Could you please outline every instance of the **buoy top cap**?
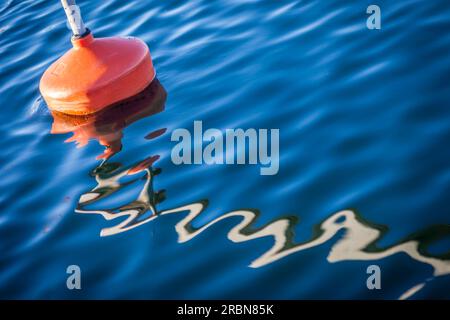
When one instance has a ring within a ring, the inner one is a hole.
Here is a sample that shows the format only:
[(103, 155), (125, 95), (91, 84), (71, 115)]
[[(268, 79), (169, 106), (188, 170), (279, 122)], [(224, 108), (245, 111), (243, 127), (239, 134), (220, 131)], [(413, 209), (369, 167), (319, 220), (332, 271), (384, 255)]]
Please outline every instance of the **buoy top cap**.
[(74, 48), (77, 48), (86, 47), (93, 43), (94, 39), (93, 35), (88, 29), (88, 33), (82, 37), (80, 37), (72, 36), (71, 41)]

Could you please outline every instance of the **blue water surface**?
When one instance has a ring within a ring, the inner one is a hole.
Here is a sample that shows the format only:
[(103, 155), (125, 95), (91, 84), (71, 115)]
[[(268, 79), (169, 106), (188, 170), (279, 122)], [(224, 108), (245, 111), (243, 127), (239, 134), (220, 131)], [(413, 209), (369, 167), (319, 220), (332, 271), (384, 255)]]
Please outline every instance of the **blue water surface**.
[[(210, 0), (168, 1), (78, 1), (84, 18), (95, 37), (136, 35), (149, 45), (159, 81), (151, 89), (151, 108), (165, 109), (140, 116), (128, 125), (118, 117), (102, 121), (104, 132), (121, 141), (122, 150), (106, 160), (97, 158), (105, 149), (94, 137), (83, 147), (64, 142), (71, 134), (50, 134), (55, 122), (37, 88), (42, 74), (48, 66), (72, 46), (59, 0), (3, 0), (0, 4), (0, 192), (0, 299), (117, 299), (203, 298), (348, 299), (450, 298), (450, 147), (450, 105), (450, 2), (442, 0), (359, 1), (337, 0), (318, 1)], [(194, 120), (202, 120), (204, 128), (280, 129), (280, 168), (277, 175), (261, 176), (258, 165), (174, 165), (171, 160), (171, 132), (179, 127), (193, 130)], [(381, 30), (366, 29), (367, 7), (372, 3), (380, 6), (382, 15)], [(67, 266), (80, 266), (82, 290), (67, 290)], [(368, 265), (381, 267), (381, 290), (369, 290), (366, 285)], [(104, 232), (138, 212), (140, 216), (112, 235)], [(98, 122), (88, 128), (102, 128)]]

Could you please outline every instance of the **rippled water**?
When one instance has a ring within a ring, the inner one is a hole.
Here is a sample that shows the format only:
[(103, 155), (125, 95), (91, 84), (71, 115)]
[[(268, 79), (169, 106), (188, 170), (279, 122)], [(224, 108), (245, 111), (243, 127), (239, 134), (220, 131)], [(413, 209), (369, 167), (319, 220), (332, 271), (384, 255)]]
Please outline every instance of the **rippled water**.
[[(376, 1), (382, 11), (382, 30), (366, 29), (366, 8), (373, 1), (204, 1), (78, 1), (85, 20), (95, 36), (136, 35), (150, 46), (158, 79), (135, 102), (114, 108), (100, 117), (73, 119), (49, 113), (38, 91), (39, 78), (48, 65), (71, 47), (60, 1), (6, 1), (0, 3), (0, 134), (0, 298), (450, 298), (450, 219), (448, 201), (450, 186), (450, 112), (448, 107), (450, 68), (450, 3), (446, 1)], [(170, 133), (177, 128), (192, 128), (194, 120), (202, 120), (204, 128), (280, 128), (280, 172), (274, 176), (261, 176), (254, 165), (174, 165), (170, 158)], [(66, 289), (67, 265), (78, 264), (82, 271), (82, 291)], [(382, 271), (382, 290), (368, 290), (366, 268), (375, 263)]]

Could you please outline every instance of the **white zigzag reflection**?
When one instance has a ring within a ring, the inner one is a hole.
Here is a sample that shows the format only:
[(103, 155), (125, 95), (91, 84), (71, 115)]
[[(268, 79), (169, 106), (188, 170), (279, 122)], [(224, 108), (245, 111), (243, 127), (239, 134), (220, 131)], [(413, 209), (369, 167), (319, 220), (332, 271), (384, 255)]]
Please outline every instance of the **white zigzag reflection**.
[[(117, 191), (124, 186), (139, 180), (138, 179), (125, 183), (119, 183), (120, 179), (129, 174), (130, 169), (117, 173), (117, 167), (112, 169), (100, 170), (94, 174), (98, 184), (95, 188), (81, 196), (76, 212), (86, 214), (101, 214), (107, 221), (126, 216), (128, 218), (112, 227), (102, 229), (101, 236), (108, 236), (124, 232), (149, 222), (160, 216), (181, 213), (188, 214), (175, 225), (179, 244), (189, 241), (218, 222), (233, 217), (242, 217), (241, 221), (230, 230), (227, 235), (228, 239), (235, 243), (243, 242), (265, 237), (273, 237), (275, 243), (266, 252), (251, 262), (249, 266), (253, 268), (258, 268), (272, 263), (289, 255), (321, 245), (333, 238), (339, 231), (344, 230), (344, 235), (333, 246), (327, 258), (328, 262), (333, 263), (341, 261), (358, 260), (366, 261), (377, 260), (399, 253), (404, 253), (416, 261), (432, 266), (434, 276), (441, 276), (450, 274), (450, 261), (446, 256), (434, 257), (426, 254), (426, 243), (421, 243), (429, 236), (440, 237), (450, 234), (450, 226), (436, 226), (422, 232), (399, 243), (386, 248), (377, 248), (376, 243), (386, 231), (381, 227), (365, 221), (356, 213), (351, 210), (345, 210), (334, 213), (316, 227), (315, 233), (312, 239), (303, 243), (294, 244), (293, 239), (295, 221), (287, 217), (282, 217), (257, 229), (251, 227), (258, 216), (257, 211), (245, 210), (237, 210), (226, 213), (197, 229), (193, 228), (192, 223), (206, 208), (206, 202), (198, 202), (167, 210), (157, 212), (155, 207), (158, 202), (158, 194), (153, 191), (152, 183), (156, 170), (149, 168), (140, 171), (145, 172), (145, 182), (143, 188), (136, 200), (122, 207), (116, 209), (100, 210), (88, 210), (83, 208)], [(424, 283), (420, 283), (404, 293), (400, 298), (406, 298), (423, 288)], [(140, 219), (144, 214), (148, 214), (144, 219)]]

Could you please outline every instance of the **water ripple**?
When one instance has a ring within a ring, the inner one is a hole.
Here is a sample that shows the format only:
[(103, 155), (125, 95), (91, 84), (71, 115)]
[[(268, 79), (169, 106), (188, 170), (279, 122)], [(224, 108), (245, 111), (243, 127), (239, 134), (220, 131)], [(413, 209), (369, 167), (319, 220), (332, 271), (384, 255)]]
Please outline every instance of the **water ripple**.
[[(446, 143), (450, 138), (448, 81), (450, 68), (449, 2), (406, 0), (396, 2), (382, 1), (382, 29), (370, 31), (366, 29), (366, 4), (353, 1), (206, 1), (78, 1), (87, 24), (96, 37), (135, 35), (149, 45), (162, 89), (150, 105), (132, 111), (140, 114), (129, 123), (120, 120), (131, 115), (121, 114), (111, 123), (111, 117), (96, 123), (90, 119), (63, 127), (67, 119), (54, 120), (39, 97), (38, 84), (43, 71), (71, 46), (59, 1), (36, 0), (32, 1), (3, 1), (0, 7), (0, 101), (3, 109), (0, 115), (0, 191), (0, 298), (228, 298), (448, 298), (448, 204), (446, 190), (450, 189), (449, 153)], [(175, 166), (170, 160), (170, 133), (177, 128), (191, 128), (194, 120), (203, 120), (205, 128), (280, 128), (280, 174), (262, 178), (253, 166)], [(64, 289), (66, 266), (79, 263), (89, 289), (77, 294)], [(367, 263), (381, 265), (386, 281), (392, 282), (380, 292), (365, 290)], [(121, 231), (110, 237), (97, 237), (101, 227), (104, 235)], [(149, 140), (144, 138), (153, 132), (163, 133)], [(81, 149), (65, 140), (77, 142)]]

